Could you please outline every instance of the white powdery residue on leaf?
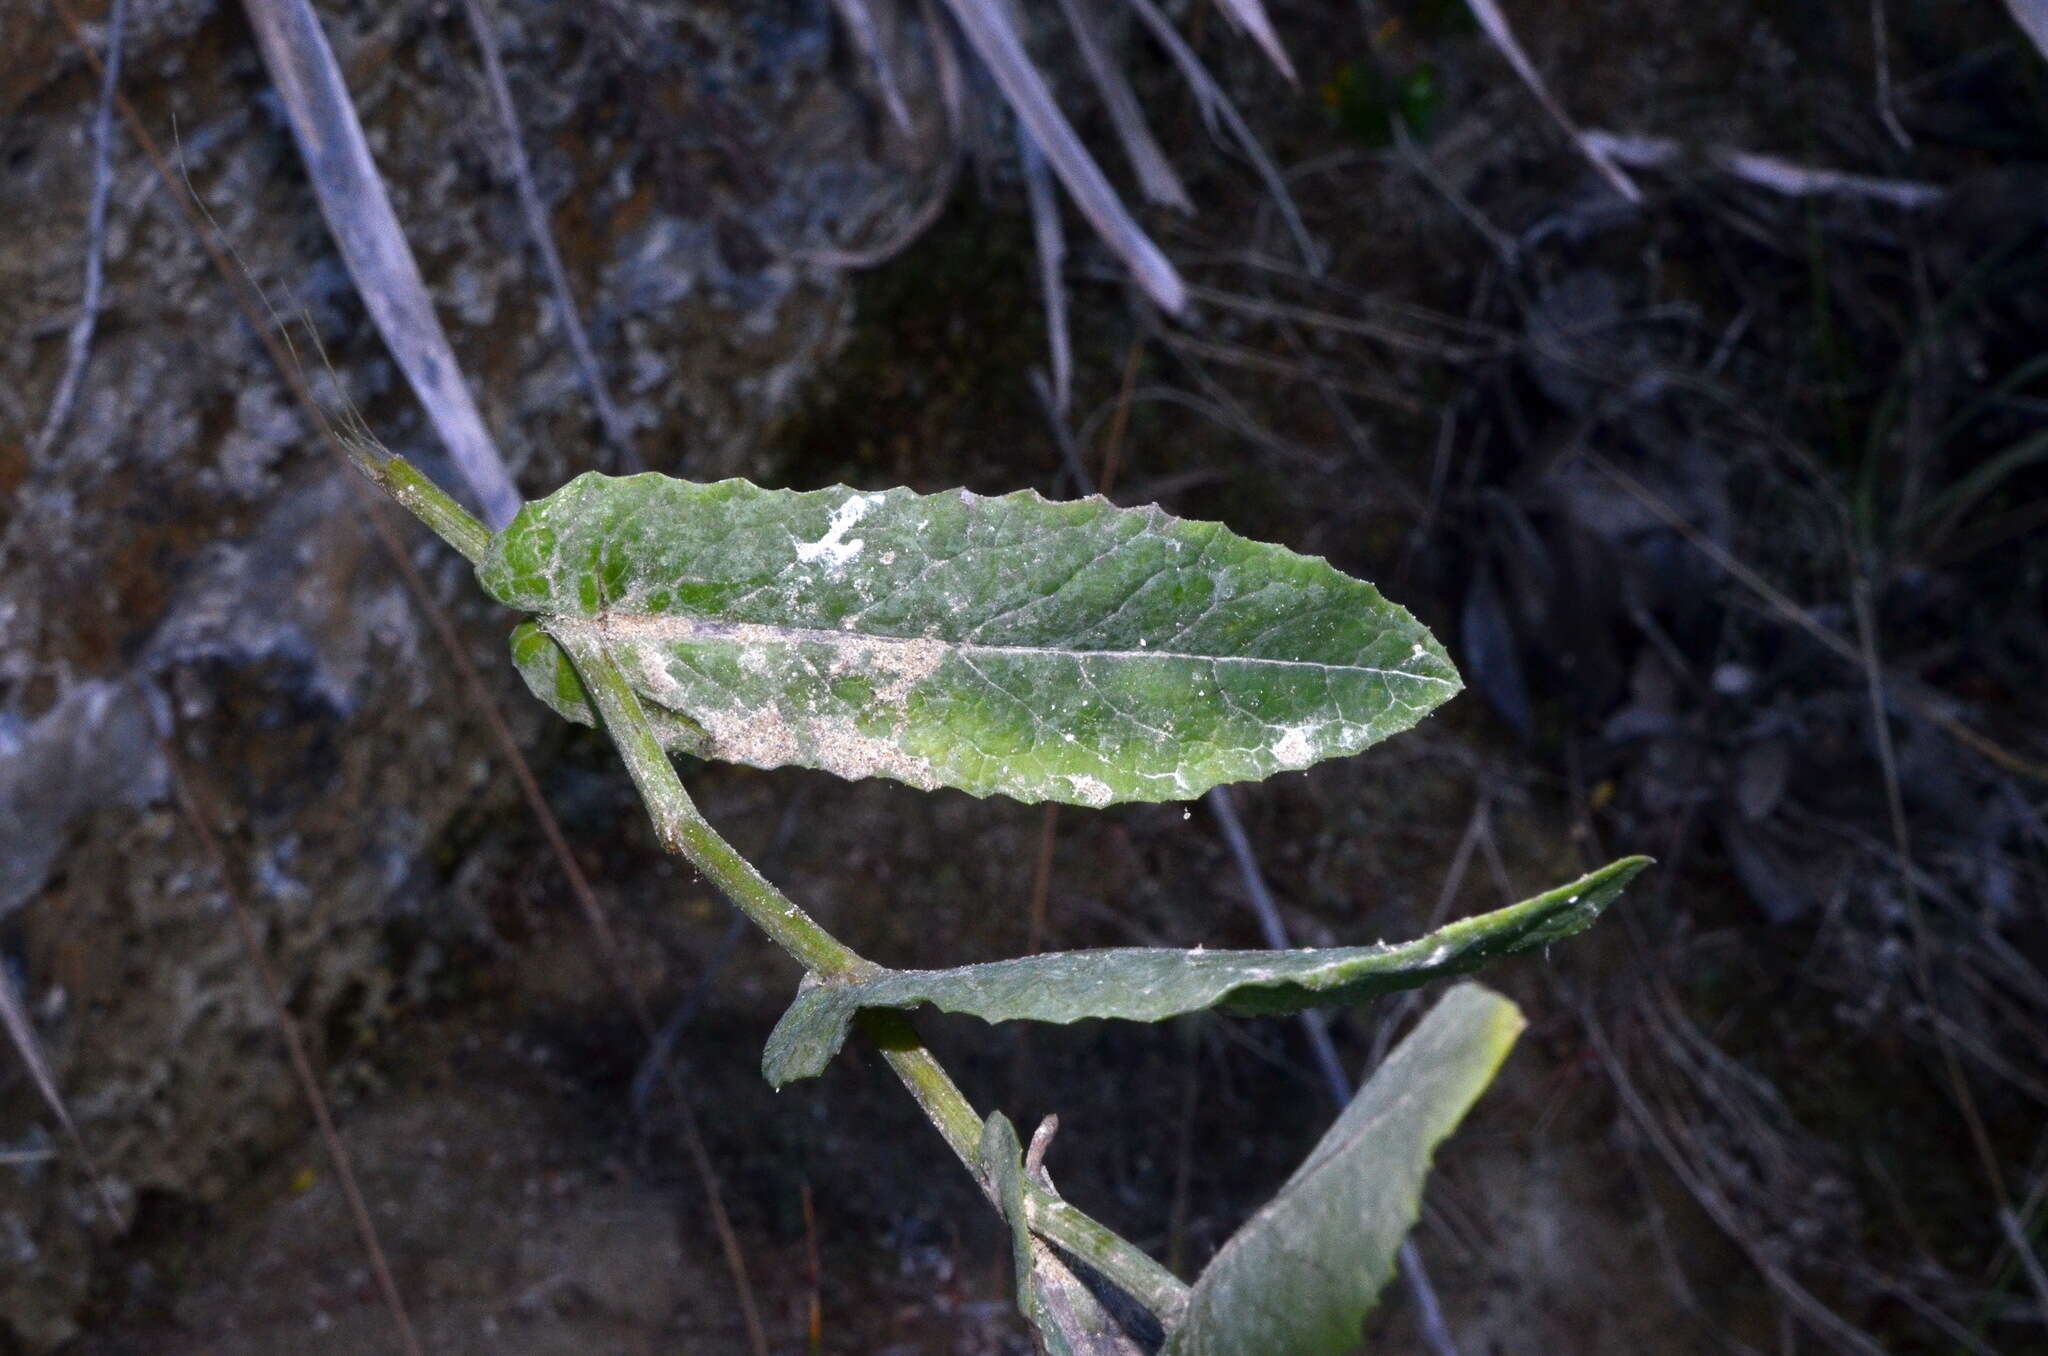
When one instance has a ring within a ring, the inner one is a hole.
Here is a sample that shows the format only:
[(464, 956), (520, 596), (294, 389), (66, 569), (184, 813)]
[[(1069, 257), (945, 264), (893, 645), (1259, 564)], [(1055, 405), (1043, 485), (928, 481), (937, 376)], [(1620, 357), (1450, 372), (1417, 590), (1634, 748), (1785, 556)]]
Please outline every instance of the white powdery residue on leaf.
[[(947, 654), (947, 645), (929, 638), (909, 639), (877, 636), (849, 635), (838, 646), (828, 671), (835, 676), (849, 671), (866, 675), (874, 684), (874, 702), (881, 707), (901, 708), (909, 693), (936, 670)], [(750, 629), (736, 626), (735, 631)]]
[(866, 734), (849, 718), (812, 712), (792, 713), (771, 705), (754, 710), (702, 710), (695, 715), (711, 739), (711, 757), (772, 769), (793, 764), (815, 767), (850, 780), (880, 776), (930, 791), (941, 783), (937, 774), (926, 759), (906, 752), (886, 739)]
[[(559, 630), (585, 628), (604, 642), (637, 692), (657, 710), (686, 717), (703, 731), (700, 756), (770, 769), (794, 764), (818, 768), (851, 780), (879, 775), (929, 791), (942, 783), (930, 760), (899, 747), (893, 737), (902, 733), (901, 708), (911, 690), (931, 674), (944, 656), (944, 646), (934, 641), (843, 635), (837, 632), (797, 631), (749, 623), (722, 623), (677, 616), (606, 617), (594, 623), (557, 617), (550, 624)], [(741, 670), (789, 693), (787, 700), (757, 701), (734, 689), (686, 687), (667, 666), (667, 646), (674, 643), (731, 645)], [(859, 712), (818, 691), (800, 694), (807, 671), (798, 650), (807, 644), (831, 649), (830, 673), (859, 672), (874, 685), (870, 704)], [(879, 733), (863, 727), (864, 717), (894, 710), (894, 731)]]
[(845, 540), (844, 535), (866, 515), (871, 508), (882, 502), (884, 496), (854, 494), (832, 511), (826, 532), (816, 542), (796, 544), (797, 559), (804, 564), (823, 562), (828, 573), (835, 577), (860, 554), (865, 545), (863, 539)]
[(1114, 798), (1114, 792), (1106, 783), (1090, 775), (1083, 774), (1066, 777), (1076, 796), (1084, 803), (1090, 806), (1101, 806), (1109, 804)]
[(1273, 756), (1285, 766), (1304, 766), (1314, 760), (1315, 752), (1311, 737), (1311, 727), (1304, 725), (1283, 727), (1281, 737), (1273, 746)]

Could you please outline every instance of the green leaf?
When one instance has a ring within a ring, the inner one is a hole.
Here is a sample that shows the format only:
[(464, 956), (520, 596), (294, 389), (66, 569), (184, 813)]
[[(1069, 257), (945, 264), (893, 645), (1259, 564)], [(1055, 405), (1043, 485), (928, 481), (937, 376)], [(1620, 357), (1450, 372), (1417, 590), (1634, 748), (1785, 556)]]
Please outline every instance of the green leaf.
[(1348, 1004), (1478, 968), (1491, 960), (1547, 946), (1588, 927), (1651, 860), (1641, 856), (1622, 859), (1565, 886), (1512, 906), (1452, 923), (1419, 939), (1399, 945), (1283, 951), (1218, 951), (1135, 948), (1055, 953), (936, 971), (888, 971), (864, 981), (836, 983), (808, 979), (766, 1042), (763, 1075), (775, 1086), (819, 1073), (841, 1046), (854, 1016), (863, 1007), (909, 1008), (924, 1004), (994, 1022), (1024, 1020), (1064, 1023), (1091, 1018), (1154, 1021), (1215, 1006), (1245, 1014), (1280, 1015), (1310, 1007)]
[(949, 493), (764, 490), (739, 479), (700, 485), (650, 474), (620, 479), (588, 474), (521, 510), (477, 566), (482, 585), (502, 603), (537, 614), (538, 626), (515, 636), (515, 658), (535, 693), (564, 716), (588, 722), (592, 711), (547, 633), (596, 637), (610, 650), (672, 748), (763, 767), (798, 765), (972, 792), (1088, 805), (1192, 798), (1219, 782), (1264, 777), (1356, 751), (1410, 726), (1460, 687), (1444, 651), (1407, 612), (1320, 560), (1240, 538), (1218, 524), (1177, 520), (1155, 507), (1122, 510), (1099, 499), (1054, 504), (1026, 491), (995, 498)]
[(981, 1168), (997, 1190), (1002, 1213), (1011, 1228), (1018, 1306), (1037, 1331), (1040, 1351), (1046, 1356), (1138, 1356), (1140, 1349), (1082, 1280), (1051, 1246), (1031, 1234), (1025, 1202), (1026, 1174), (1018, 1139), (1010, 1122), (999, 1112), (986, 1120), (980, 1147)]
[(1473, 983), (1452, 988), (1390, 1056), (1275, 1197), (1227, 1241), (1192, 1288), (1184, 1316), (1169, 1336), (1162, 1356), (1342, 1356), (1359, 1348), (1362, 1320), (1393, 1271), (1398, 1247), (1417, 1216), (1425, 1176), (1435, 1147), (1456, 1126), (1493, 1076), (1524, 1023), (1513, 1003)]
[(985, 1121), (979, 1151), (982, 1170), (997, 1192), (1001, 1213), (1011, 1229), (1014, 1262), (1018, 1278), (1018, 1304), (1029, 1316), (1031, 1307), (1028, 1277), (1032, 1268), (1032, 1236), (1029, 1229), (1025, 1202), (1026, 1179), (1021, 1146), (1013, 1126), (1001, 1112), (995, 1112)]
[[(597, 724), (581, 681), (566, 651), (534, 622), (524, 622), (514, 629), (511, 640), (512, 660), (531, 690), (559, 713), (583, 724)], [(709, 757), (710, 740), (700, 725), (671, 710), (643, 700), (642, 709), (665, 749)]]

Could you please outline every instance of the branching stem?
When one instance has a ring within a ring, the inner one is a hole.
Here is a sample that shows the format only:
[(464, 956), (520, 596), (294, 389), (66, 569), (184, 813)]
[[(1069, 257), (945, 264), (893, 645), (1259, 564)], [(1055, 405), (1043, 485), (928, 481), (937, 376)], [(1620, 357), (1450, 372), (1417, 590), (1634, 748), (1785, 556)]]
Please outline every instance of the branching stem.
[[(551, 633), (567, 653), (644, 801), (664, 849), (685, 857), (781, 947), (820, 979), (844, 981), (879, 972), (879, 968), (840, 942), (771, 883), (705, 821), (682, 784), (632, 688), (608, 651), (590, 633), (566, 629)], [(1026, 1189), (1027, 1222), (1036, 1233), (1091, 1266), (1171, 1325), (1185, 1306), (1188, 1287), (1144, 1251), (1035, 1183)], [(863, 1011), (859, 1023), (930, 1121), (992, 1200), (996, 1197), (978, 1161), (983, 1119), (919, 1038), (906, 1015), (888, 1008)]]
[(825, 979), (859, 978), (878, 969), (835, 938), (777, 888), (706, 822), (687, 793), (628, 681), (604, 646), (590, 633), (564, 628), (548, 631), (569, 656), (644, 802), (664, 850), (685, 857), (773, 940), (808, 970)]

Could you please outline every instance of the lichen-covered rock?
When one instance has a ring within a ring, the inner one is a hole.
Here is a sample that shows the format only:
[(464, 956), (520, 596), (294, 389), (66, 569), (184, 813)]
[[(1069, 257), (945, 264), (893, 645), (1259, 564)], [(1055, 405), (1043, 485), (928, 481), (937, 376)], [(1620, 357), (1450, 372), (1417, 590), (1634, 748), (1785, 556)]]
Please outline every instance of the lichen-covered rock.
[[(125, 1218), (109, 1222), (11, 1050), (0, 1058), (0, 1342), (46, 1351), (74, 1333), (97, 1245), (157, 1209), (216, 1202), (303, 1118), (214, 871), (170, 799), (159, 741), (168, 737), (201, 786), (289, 1001), (315, 1048), (374, 1019), (394, 983), (384, 938), (392, 917), (433, 907), (420, 863), (455, 815), (502, 790), (480, 722), (362, 516), (356, 489), (308, 430), (166, 189), (124, 132), (114, 146), (104, 305), (80, 397), (60, 438), (32, 456), (80, 294), (95, 79), (42, 5), (0, 0), (0, 562), (0, 968), (25, 999), (58, 1080)], [(494, 5), (526, 142), (598, 355), (645, 464), (694, 476), (759, 473), (757, 444), (842, 336), (848, 300), (842, 279), (798, 255), (884, 230), (930, 168), (938, 134), (915, 41), (896, 34), (919, 135), (888, 131), (834, 60), (827, 7)], [(526, 238), (468, 34), (453, 11), (408, 6), (322, 11), (369, 139), (487, 423), (529, 493), (618, 458), (600, 436)], [(174, 126), (191, 181), (281, 315), (317, 330), (333, 370), (324, 387), (361, 405), (380, 434), (438, 471), (432, 438), (369, 329), (324, 229), (257, 57), (232, 9), (193, 0), (129, 0), (122, 89), (164, 143)], [(423, 549), (428, 583), (482, 655), (496, 656), (502, 625), (458, 564)], [(79, 3), (97, 41), (106, 5)], [(510, 673), (484, 663), (502, 698)]]

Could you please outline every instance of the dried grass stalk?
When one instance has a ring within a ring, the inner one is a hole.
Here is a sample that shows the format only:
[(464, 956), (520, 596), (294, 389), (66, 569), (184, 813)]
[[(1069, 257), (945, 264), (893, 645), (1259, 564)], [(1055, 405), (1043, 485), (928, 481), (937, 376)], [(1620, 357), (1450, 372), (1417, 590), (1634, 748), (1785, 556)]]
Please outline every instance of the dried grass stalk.
[(245, 8), (264, 60), (283, 103), (323, 213), (365, 305), (480, 506), (486, 523), (495, 528), (509, 523), (521, 498), (470, 394), (374, 164), (334, 56), (308, 0), (245, 0)]
[(1176, 315), (1186, 307), (1186, 289), (1176, 269), (1132, 217), (1067, 120), (1025, 50), (1022, 39), (1001, 0), (945, 0), (969, 46), (977, 53), (1020, 123), (1098, 235), (1122, 261), (1148, 296), (1165, 311)]
[(1194, 208), (1183, 184), (1150, 131), (1136, 95), (1119, 64), (1110, 56), (1094, 10), (1080, 0), (1060, 0), (1061, 10), (1142, 189), (1149, 201), (1189, 212)]
[(1569, 115), (1551, 93), (1520, 45), (1506, 19), (1494, 0), (1467, 0), (1468, 7), (1482, 29), (1549, 115), (1573, 141), (1593, 166), (1623, 198), (1634, 204), (1642, 200), (1641, 191), (1613, 159), (1581, 133)]
[(1072, 357), (1063, 274), (1066, 246), (1056, 198), (1044, 158), (1020, 127), (1018, 140), (1040, 269), (1040, 280), (1046, 316), (1051, 370), (1051, 401), (1055, 420), (1063, 422), (1069, 412), (1072, 380)]

